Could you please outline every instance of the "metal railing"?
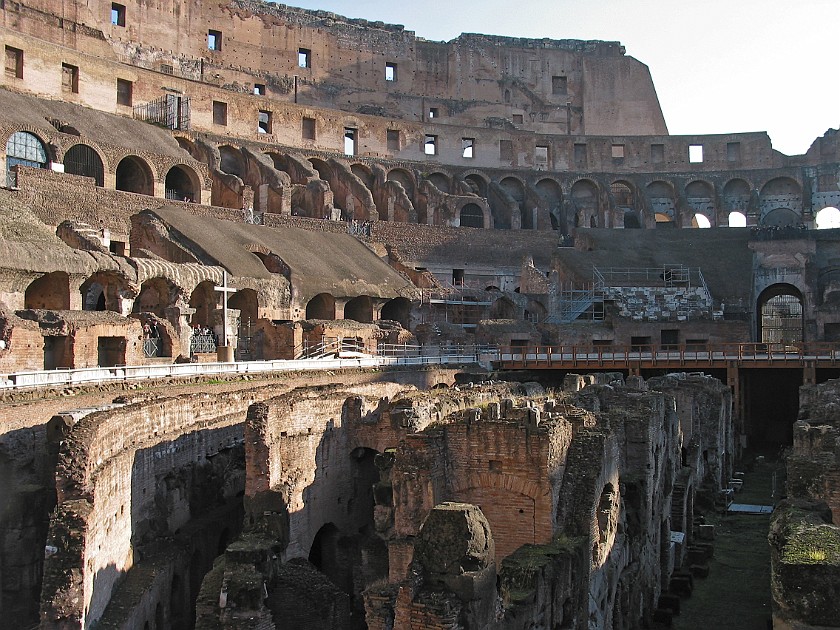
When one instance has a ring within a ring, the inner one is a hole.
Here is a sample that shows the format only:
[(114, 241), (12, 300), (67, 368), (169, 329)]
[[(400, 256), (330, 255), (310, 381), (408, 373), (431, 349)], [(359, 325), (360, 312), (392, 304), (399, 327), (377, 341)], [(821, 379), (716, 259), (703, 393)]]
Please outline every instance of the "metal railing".
[(145, 357), (149, 358), (160, 357), (162, 352), (162, 341), (160, 337), (145, 337), (143, 340), (143, 352)]
[(212, 333), (198, 333), (192, 335), (190, 342), (190, 354), (207, 353), (215, 353), (217, 349), (216, 341)]

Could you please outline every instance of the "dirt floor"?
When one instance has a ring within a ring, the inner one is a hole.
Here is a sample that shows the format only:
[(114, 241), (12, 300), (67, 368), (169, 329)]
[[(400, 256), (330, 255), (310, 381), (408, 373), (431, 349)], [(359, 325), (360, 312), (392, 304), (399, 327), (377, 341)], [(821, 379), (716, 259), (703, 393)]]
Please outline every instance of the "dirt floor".
[[(700, 579), (695, 578), (692, 596), (681, 599), (681, 615), (674, 617), (673, 628), (677, 630), (765, 630), (771, 627), (770, 562), (770, 548), (767, 540), (770, 515), (708, 514), (705, 522), (715, 524), (714, 556), (709, 563), (709, 577)], [(779, 498), (784, 486), (783, 467), (777, 463), (759, 459), (751, 469), (746, 471), (743, 489), (735, 495), (735, 503), (773, 505)], [(774, 473), (776, 491), (773, 497), (773, 483)]]

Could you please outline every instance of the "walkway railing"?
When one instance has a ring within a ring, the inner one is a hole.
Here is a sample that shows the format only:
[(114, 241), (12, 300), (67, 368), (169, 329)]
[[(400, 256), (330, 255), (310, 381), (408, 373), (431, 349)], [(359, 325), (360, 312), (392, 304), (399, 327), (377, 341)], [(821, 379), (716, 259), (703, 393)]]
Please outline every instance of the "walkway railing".
[(688, 368), (723, 367), (733, 364), (760, 367), (797, 367), (809, 363), (825, 366), (840, 366), (840, 344), (817, 342), (802, 342), (794, 345), (777, 343), (740, 343), (676, 345), (586, 346), (569, 345), (501, 348), (493, 362), (500, 368), (584, 368), (673, 367), (684, 366)]
[[(487, 363), (498, 354), (498, 349), (475, 346), (468, 353), (465, 348), (440, 349), (436, 354), (433, 347), (424, 347), (418, 351), (419, 346), (394, 346), (377, 355), (368, 355), (358, 352), (356, 356), (345, 358), (331, 357), (289, 360), (274, 360), (221, 363), (197, 363), (102, 367), (21, 372), (0, 376), (0, 391), (27, 388), (80, 385), (103, 382), (174, 378), (195, 376), (240, 375), (278, 372), (385, 367), (389, 366), (452, 365)], [(397, 348), (407, 348), (406, 352), (400, 353)]]

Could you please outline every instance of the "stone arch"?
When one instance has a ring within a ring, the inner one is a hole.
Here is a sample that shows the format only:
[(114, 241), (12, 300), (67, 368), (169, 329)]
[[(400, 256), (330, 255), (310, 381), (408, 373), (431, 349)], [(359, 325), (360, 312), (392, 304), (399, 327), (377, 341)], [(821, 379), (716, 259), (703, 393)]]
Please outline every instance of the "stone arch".
[(26, 131), (18, 131), (13, 133), (8, 137), (6, 145), (7, 186), (12, 187), (18, 184), (12, 168), (17, 165), (46, 169), (49, 162), (49, 156), (46, 143), (36, 134)]
[(600, 191), (597, 183), (590, 179), (578, 179), (572, 186), (570, 192), (570, 197), (572, 201), (572, 207), (576, 210), (573, 217), (566, 216), (567, 221), (571, 220), (572, 224), (577, 227), (585, 227), (590, 225), (591, 219), (597, 215), (599, 211), (599, 195)]
[(485, 228), (489, 227), (486, 215), (485, 209), (474, 203), (467, 203), (461, 207), (459, 214), (459, 227)]
[(831, 229), (840, 227), (840, 209), (833, 206), (826, 206), (818, 211), (815, 215), (815, 225), (817, 229)]
[(362, 182), (369, 190), (373, 190), (375, 179), (374, 175), (370, 168), (365, 164), (361, 163), (353, 163), (350, 167), (351, 172), (362, 181)]
[(612, 225), (628, 227), (624, 222), (625, 218), (629, 219), (630, 227), (641, 227), (642, 222), (638, 210), (638, 196), (634, 184), (627, 180), (615, 180), (610, 185), (610, 195), (612, 204), (611, 213)]
[(102, 158), (98, 151), (92, 147), (82, 143), (71, 146), (65, 153), (63, 158), (64, 162), (65, 173), (93, 178), (97, 186), (104, 187), (104, 163)]
[(698, 179), (690, 182), (686, 185), (685, 190), (686, 201), (691, 213), (691, 223), (693, 227), (708, 227), (718, 224), (718, 219), (715, 204), (715, 195), (714, 186), (707, 181)]
[(245, 288), (239, 290), (228, 299), (228, 309), (235, 309), (240, 311), (239, 322), (249, 322), (254, 323), (258, 320), (259, 312), (259, 302), (257, 292), (253, 289)]
[(219, 308), (219, 301), (220, 293), (215, 290), (215, 283), (209, 280), (207, 280), (198, 284), (192, 292), (189, 299), (189, 306), (196, 310), (191, 317), (191, 324), (206, 327), (213, 327), (212, 315), (215, 310)]
[(395, 168), (388, 171), (386, 179), (389, 181), (394, 181), (398, 182), (402, 185), (409, 200), (414, 202), (415, 186), (415, 180), (412, 174), (408, 170), (400, 168)]
[(451, 192), (450, 176), (444, 173), (438, 171), (430, 174), (427, 178), (440, 192), (448, 194)]
[(244, 158), (240, 150), (230, 145), (222, 145), (218, 147), (220, 157), (219, 170), (225, 173), (239, 177), (244, 180), (247, 170)]
[(122, 296), (128, 294), (129, 283), (124, 277), (108, 271), (94, 273), (81, 284), (80, 291), (83, 310), (94, 311), (105, 311), (122, 312), (120, 303)]
[(398, 297), (390, 300), (384, 304), (381, 310), (380, 318), (384, 320), (390, 320), (399, 322), (403, 328), (408, 329), (410, 324), (411, 301), (406, 298)]
[(328, 293), (322, 293), (315, 296), (309, 300), (306, 306), (306, 319), (329, 320), (335, 320), (335, 297)]
[(472, 192), (478, 196), (483, 198), (487, 198), (488, 194), (489, 178), (478, 172), (468, 172), (462, 176), (463, 181), (467, 184)]
[(759, 294), (756, 305), (756, 310), (758, 327), (757, 338), (763, 343), (769, 343), (787, 345), (798, 343), (804, 340), (804, 300), (802, 292), (796, 286), (786, 283), (777, 283), (767, 287)]
[(176, 136), (175, 138), (181, 148), (189, 154), (195, 160), (203, 162), (204, 158), (193, 141), (190, 139), (183, 136)]
[(58, 271), (45, 274), (31, 282), (25, 291), (24, 300), (24, 308), (29, 309), (70, 310), (70, 297), (69, 276), (66, 272)]
[(494, 301), (490, 308), (489, 315), (490, 319), (521, 319), (521, 310), (513, 301), (506, 297), (503, 296)]
[(314, 157), (308, 159), (313, 168), (317, 171), (321, 180), (330, 181), (333, 175), (333, 170), (326, 161)]
[(760, 224), (763, 226), (774, 227), (794, 226), (798, 224), (801, 218), (799, 214), (790, 208), (780, 207), (771, 210), (761, 218)]
[(371, 297), (367, 295), (362, 295), (349, 300), (344, 307), (344, 319), (353, 320), (362, 323), (373, 323), (373, 305)]
[(197, 173), (191, 168), (183, 164), (178, 164), (171, 167), (167, 173), (165, 179), (165, 194), (167, 199), (183, 201), (191, 201), (196, 202), (200, 201), (200, 193), (201, 189), (200, 180)]
[(517, 204), (519, 212), (520, 224), (520, 229), (533, 229), (536, 227), (534, 223), (533, 212), (526, 208), (526, 201), (525, 186), (524, 182), (517, 177), (511, 176), (507, 176), (500, 181), (499, 185)]
[(566, 231), (567, 227), (565, 224), (562, 209), (563, 195), (561, 186), (557, 181), (551, 178), (543, 178), (536, 183), (534, 187), (538, 194), (545, 202), (552, 229)]
[(178, 289), (171, 281), (165, 278), (159, 276), (151, 278), (142, 283), (138, 296), (134, 303), (133, 312), (137, 313), (150, 312), (161, 318), (165, 318), (165, 310), (174, 303), (174, 297), (177, 293)]
[(651, 212), (654, 216), (655, 222), (658, 228), (662, 224), (674, 223), (677, 218), (676, 197), (673, 185), (669, 182), (662, 180), (656, 180), (651, 182), (646, 186), (645, 190), (649, 200), (650, 208)]
[(738, 211), (731, 211), (727, 216), (727, 225), (730, 227), (746, 227), (747, 223), (747, 219), (746, 215), (742, 212)]
[(287, 158), (283, 155), (275, 151), (267, 151), (263, 154), (267, 156), (272, 160), (272, 162), (275, 170), (285, 172), (290, 175)]
[(770, 180), (762, 186), (760, 194), (762, 198), (769, 195), (773, 196), (784, 195), (801, 195), (801, 186), (797, 181), (789, 177), (778, 177)]
[(142, 158), (134, 155), (130, 155), (125, 157), (118, 163), (116, 171), (116, 190), (152, 196), (154, 193), (154, 175), (148, 162)]

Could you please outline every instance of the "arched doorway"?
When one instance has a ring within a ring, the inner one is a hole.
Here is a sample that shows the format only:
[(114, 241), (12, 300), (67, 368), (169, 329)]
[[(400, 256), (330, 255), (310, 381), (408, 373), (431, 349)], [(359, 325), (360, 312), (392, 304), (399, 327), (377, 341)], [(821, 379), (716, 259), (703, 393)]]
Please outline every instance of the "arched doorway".
[(409, 329), (409, 319), (411, 306), (411, 302), (406, 298), (394, 298), (386, 303), (382, 308), (380, 316), (382, 320), (390, 320), (399, 322), (404, 328)]
[(141, 158), (134, 156), (127, 156), (119, 162), (116, 171), (116, 189), (122, 191), (148, 195), (153, 195), (153, 177), (150, 168)]
[(232, 295), (228, 301), (228, 309), (236, 309), (240, 311), (240, 325), (254, 324), (258, 318), (258, 299), (256, 291), (252, 289), (241, 289)]
[(344, 319), (353, 320), (362, 323), (372, 323), (373, 319), (373, 306), (370, 296), (364, 295), (352, 299), (345, 304), (344, 311)]
[(92, 148), (83, 144), (76, 144), (65, 153), (64, 162), (65, 173), (89, 177), (94, 179), (97, 186), (104, 187), (104, 168), (103, 163), (97, 152)]
[(29, 309), (70, 310), (69, 275), (64, 272), (53, 272), (44, 275), (30, 283), (25, 292), (24, 307)]
[(16, 177), (12, 169), (16, 165), (45, 169), (49, 160), (44, 143), (36, 135), (21, 131), (13, 134), (9, 137), (6, 146), (7, 180), (7, 186), (12, 187), (17, 185)]
[(134, 303), (133, 313), (141, 313), (145, 312), (152, 313), (161, 318), (165, 318), (165, 309), (173, 302), (174, 286), (165, 279), (160, 277), (149, 279), (142, 284), (140, 292)]
[(747, 219), (745, 214), (739, 211), (734, 211), (729, 213), (728, 218), (728, 227), (747, 227)]
[(215, 290), (215, 284), (211, 281), (203, 281), (196, 286), (191, 295), (189, 301), (189, 307), (196, 309), (191, 318), (191, 324), (206, 327), (212, 327), (212, 313), (218, 308), (220, 293)]
[(306, 310), (306, 319), (325, 320), (335, 320), (335, 298), (331, 295), (326, 293), (322, 293), (315, 296), (307, 303)]
[(165, 195), (167, 199), (182, 201), (199, 201), (200, 197), (193, 178), (185, 168), (176, 164), (168, 171), (165, 181)]
[(219, 146), (220, 162), (219, 169), (225, 173), (244, 178), (246, 170), (244, 160), (240, 151), (228, 145)]
[(777, 344), (780, 348), (785, 346), (796, 345), (804, 340), (803, 301), (801, 292), (794, 285), (785, 284), (776, 284), (765, 289), (760, 295), (758, 300), (757, 309), (759, 331), (757, 337), (762, 343)]
[(484, 213), (481, 207), (476, 204), (468, 203), (461, 208), (459, 218), (459, 223), (460, 227), (484, 228)]

